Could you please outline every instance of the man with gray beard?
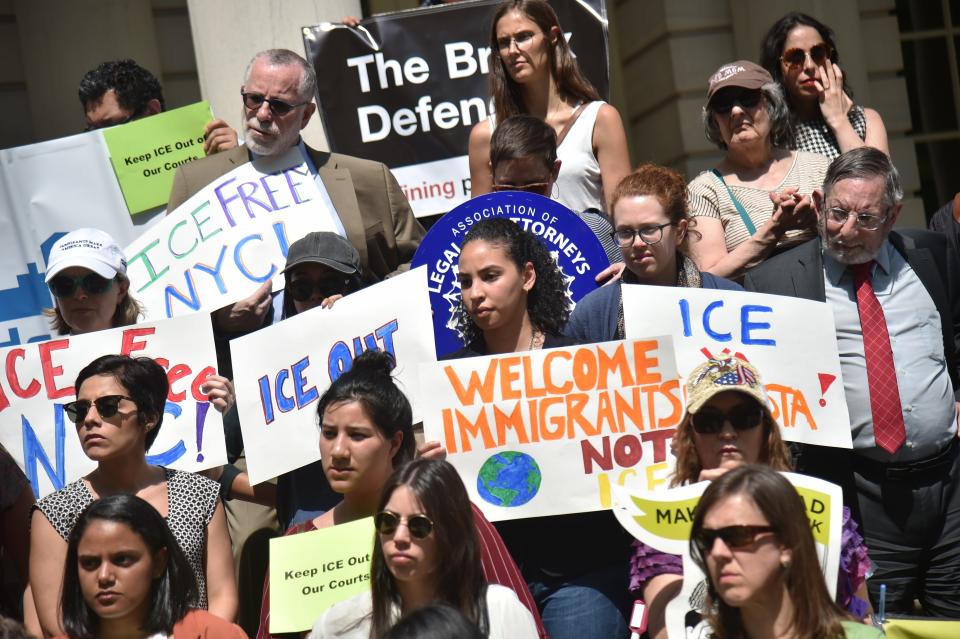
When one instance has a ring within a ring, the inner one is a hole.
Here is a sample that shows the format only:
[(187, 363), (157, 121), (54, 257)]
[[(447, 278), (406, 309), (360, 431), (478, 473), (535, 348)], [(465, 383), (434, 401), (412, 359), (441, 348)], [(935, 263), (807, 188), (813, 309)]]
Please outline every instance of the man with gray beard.
[(960, 618), (960, 461), (957, 438), (958, 343), (960, 314), (960, 265), (942, 235), (920, 230), (892, 231), (903, 203), (898, 173), (883, 152), (864, 146), (841, 155), (829, 166), (822, 191), (813, 193), (820, 237), (770, 259), (746, 275), (744, 285), (749, 290), (827, 302), (833, 311), (854, 450), (799, 445), (798, 471), (835, 482), (843, 487), (845, 500), (858, 516), (876, 572), (867, 583), (876, 608), (880, 584), (887, 584), (887, 612), (912, 613), (914, 600), (919, 599), (927, 615)]

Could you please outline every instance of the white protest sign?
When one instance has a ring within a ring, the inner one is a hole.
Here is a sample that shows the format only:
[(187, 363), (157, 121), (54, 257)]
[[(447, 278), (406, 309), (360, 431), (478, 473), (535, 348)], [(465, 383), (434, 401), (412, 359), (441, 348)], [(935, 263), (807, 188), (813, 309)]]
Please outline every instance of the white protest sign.
[(852, 443), (832, 313), (827, 304), (788, 297), (747, 292), (658, 286), (622, 285), (626, 337), (660, 334), (673, 335), (678, 367), (683, 377), (708, 359), (737, 353), (759, 369), (770, 400), (770, 407), (785, 440), (851, 449)]
[(46, 258), (53, 243), (65, 234), (80, 227), (93, 227), (107, 232), (122, 246), (132, 241), (158, 219), (160, 210), (131, 217), (128, 212), (103, 140), (103, 130), (91, 132), (19, 147), (0, 150), (0, 348), (46, 339), (50, 334), (49, 321), (41, 315), (42, 309), (53, 307), (53, 300), (44, 282)]
[[(653, 491), (618, 485), (613, 486), (613, 512), (622, 526), (639, 541), (659, 551), (682, 556), (683, 586), (680, 593), (668, 604), (666, 612), (667, 633), (669, 637), (690, 636), (686, 627), (687, 613), (702, 610), (706, 589), (705, 576), (690, 556), (689, 542), (695, 511), (700, 498), (710, 483), (705, 481), (663, 490)], [(803, 500), (830, 597), (835, 597), (842, 545), (843, 500), (841, 487), (821, 479), (793, 473), (782, 473), (795, 487)]]
[(392, 353), (398, 363), (393, 376), (412, 403), (414, 420), (418, 422), (422, 409), (418, 368), (421, 363), (436, 361), (425, 267), (420, 267), (339, 299), (332, 309), (316, 308), (230, 342), (239, 414), (250, 480), (254, 485), (319, 459), (316, 402), (333, 381), (351, 367), (353, 358), (365, 350), (377, 349)]
[(48, 341), (3, 349), (0, 354), (5, 373), (0, 379), (0, 441), (23, 468), (37, 495), (43, 496), (91, 471), (96, 466), (84, 453), (75, 428), (63, 412), (63, 405), (76, 399), (73, 384), (80, 370), (95, 359), (105, 354), (124, 354), (153, 357), (165, 368), (171, 385), (159, 433), (149, 452), (148, 462), (191, 472), (227, 463), (221, 415), (210, 404), (199, 388), (209, 375), (216, 373), (216, 355), (209, 315), (199, 314), (193, 316), (112, 329), (76, 336), (64, 336)]
[(295, 147), (282, 156), (245, 163), (214, 181), (194, 195), (126, 248), (131, 291), (144, 306), (148, 318), (154, 319), (179, 316), (200, 311), (212, 311), (242, 299), (271, 278), (275, 291), (283, 286), (282, 270), (285, 263), (288, 245), (312, 231), (336, 231), (333, 221), (334, 212), (329, 210), (299, 149)]
[(424, 437), (444, 443), (450, 461), (458, 470), (473, 501), (491, 521), (601, 510), (610, 506), (610, 484), (627, 482), (647, 488), (663, 484), (671, 469), (670, 441), (683, 413), (683, 402), (670, 337), (660, 337), (451, 360), (421, 367), (421, 387), (431, 391), (424, 394)]

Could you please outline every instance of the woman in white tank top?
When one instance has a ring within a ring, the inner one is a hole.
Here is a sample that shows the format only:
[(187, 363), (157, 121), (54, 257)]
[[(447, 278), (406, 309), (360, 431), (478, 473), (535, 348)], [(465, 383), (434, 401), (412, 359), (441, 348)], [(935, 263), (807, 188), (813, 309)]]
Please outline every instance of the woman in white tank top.
[(592, 208), (604, 210), (616, 184), (631, 171), (626, 138), (620, 115), (614, 107), (601, 101), (596, 90), (579, 70), (553, 9), (544, 0), (506, 0), (497, 7), (492, 23), (490, 81), (494, 110), (490, 118), (475, 125), (470, 135), (469, 156), (473, 197), (492, 191), (492, 177), (488, 160), (490, 140), (496, 121), (524, 113), (539, 117), (552, 126), (558, 135), (558, 153), (562, 163), (553, 198), (577, 212)]

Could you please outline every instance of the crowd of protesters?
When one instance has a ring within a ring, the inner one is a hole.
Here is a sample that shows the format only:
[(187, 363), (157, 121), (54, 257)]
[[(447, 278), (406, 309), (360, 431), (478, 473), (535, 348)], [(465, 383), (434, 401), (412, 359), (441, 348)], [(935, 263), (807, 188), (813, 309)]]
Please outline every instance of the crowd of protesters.
[[(720, 61), (705, 87), (703, 134), (724, 153), (715, 168), (691, 177), (649, 162), (632, 171), (622, 119), (582, 74), (552, 7), (542, 0), (506, 0), (492, 10), (490, 28), (490, 116), (473, 127), (467, 152), (474, 194), (518, 189), (552, 197), (574, 211), (606, 249), (613, 277), (572, 309), (563, 275), (541, 240), (507, 219), (492, 218), (473, 225), (460, 244), (458, 271), (461, 298), (455, 316), (463, 347), (442, 360), (625, 339), (623, 287), (638, 284), (772, 293), (825, 302), (834, 313), (853, 450), (784, 443), (757, 368), (735, 356), (712, 358), (687, 376), (685, 413), (673, 439), (673, 487), (710, 481), (693, 518), (689, 552), (708, 580), (701, 621), (715, 637), (854, 638), (879, 636), (873, 622), (881, 596), (886, 613), (960, 619), (960, 448), (957, 441), (960, 338), (960, 266), (948, 233), (893, 230), (904, 198), (880, 114), (853, 101), (832, 30), (808, 14), (789, 13), (769, 28), (755, 61)], [(639, 600), (646, 610), (645, 636), (666, 637), (665, 609), (683, 583), (683, 561), (632, 539), (608, 511), (490, 523), (473, 503), (439, 442), (417, 442), (410, 403), (393, 378), (391, 355), (367, 351), (321, 395), (315, 412), (321, 461), (255, 487), (247, 476), (227, 348), (218, 348), (219, 370), (201, 389), (224, 416), (229, 464), (200, 475), (151, 466), (145, 454), (161, 427), (168, 386), (165, 370), (150, 358), (107, 355), (89, 363), (76, 378), (76, 398), (63, 408), (95, 470), (34, 504), (29, 485), (9, 454), (0, 447), (0, 538), (4, 578), (0, 613), (23, 620), (27, 631), (41, 638), (270, 637), (271, 592), (264, 568), (269, 537), (321, 530), (373, 516), (376, 532), (368, 591), (317, 613), (310, 637), (479, 637), (628, 638), (637, 628), (630, 614)], [(380, 162), (312, 149), (299, 136), (315, 111), (317, 76), (311, 64), (290, 50), (270, 50), (254, 54), (241, 81), (244, 122), (239, 134), (218, 119), (206, 126), (206, 157), (177, 168), (168, 211), (237, 165), (299, 148), (322, 194), (335, 232), (312, 233), (290, 245), (282, 294), (271, 294), (269, 282), (242, 300), (212, 314), (218, 344), (338, 300), (407, 268), (425, 232), (390, 172)], [(102, 230), (78, 228), (52, 246), (45, 277), (56, 304), (47, 312), (53, 333), (74, 335), (134, 324), (141, 317), (120, 247)], [(89, 129), (117, 125), (164, 110), (160, 83), (130, 60), (103, 64), (84, 78), (79, 91)], [(844, 490), (843, 544), (836, 596), (830, 597), (799, 495), (780, 472), (795, 471), (835, 482)]]

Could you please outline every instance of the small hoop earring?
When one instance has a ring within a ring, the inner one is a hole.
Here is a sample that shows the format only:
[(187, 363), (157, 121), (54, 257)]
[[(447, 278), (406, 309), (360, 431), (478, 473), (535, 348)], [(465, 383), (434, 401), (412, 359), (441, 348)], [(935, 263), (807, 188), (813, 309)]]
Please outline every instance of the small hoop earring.
[(555, 181), (551, 191), (551, 199), (558, 201), (560, 196), (560, 192), (559, 185)]

